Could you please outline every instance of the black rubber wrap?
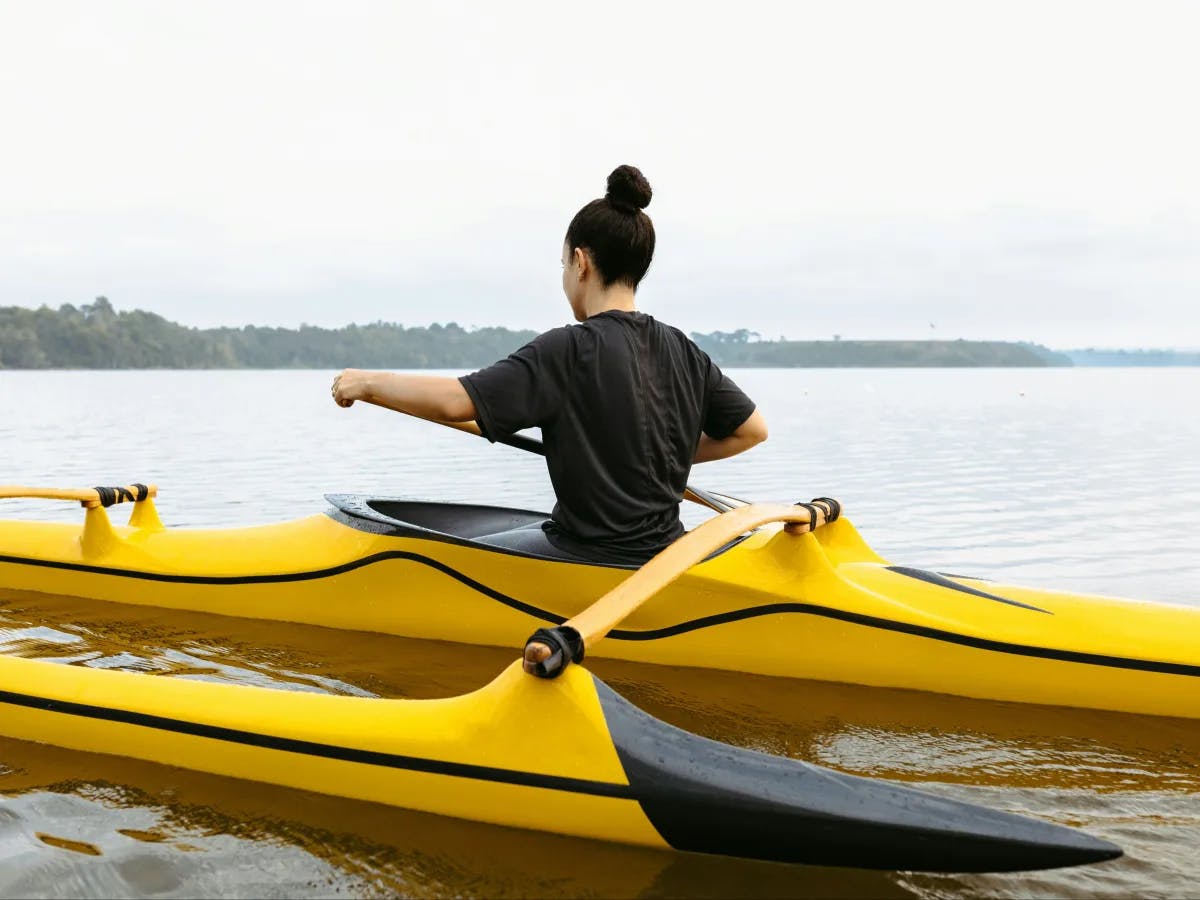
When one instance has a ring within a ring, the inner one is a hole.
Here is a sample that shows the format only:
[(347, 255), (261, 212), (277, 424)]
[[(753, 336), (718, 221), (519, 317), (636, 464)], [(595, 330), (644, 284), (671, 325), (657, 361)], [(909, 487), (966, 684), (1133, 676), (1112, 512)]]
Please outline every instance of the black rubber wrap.
[(685, 732), (642, 712), (596, 678), (597, 690), (610, 732), (635, 797), (660, 835), (675, 849), (783, 862), (895, 870), (959, 872), (1032, 870), (1086, 864), (1120, 857), (1120, 847), (1073, 829), (936, 796), (883, 781), (842, 774), (811, 764), (733, 747)]
[(139, 483), (135, 483), (126, 487), (95, 486), (93, 489), (97, 492), (101, 506), (107, 508), (119, 503), (130, 502), (142, 502), (149, 496), (149, 489), (147, 485)]
[(540, 678), (551, 679), (559, 676), (569, 663), (579, 664), (583, 661), (585, 654), (584, 642), (579, 632), (569, 625), (561, 625), (551, 628), (538, 628), (526, 642), (526, 650), (531, 643), (542, 643), (552, 651), (548, 658), (533, 665), (532, 674)]

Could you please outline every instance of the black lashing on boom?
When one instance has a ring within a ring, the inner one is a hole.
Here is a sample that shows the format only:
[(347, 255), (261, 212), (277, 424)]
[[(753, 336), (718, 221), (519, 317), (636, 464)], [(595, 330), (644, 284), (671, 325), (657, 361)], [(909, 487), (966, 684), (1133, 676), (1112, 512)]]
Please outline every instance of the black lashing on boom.
[(826, 517), (827, 522), (833, 522), (840, 518), (841, 510), (841, 503), (832, 497), (816, 497), (810, 502), (814, 504), (825, 504), (828, 508), (828, 513)]
[(578, 664), (584, 659), (585, 648), (582, 637), (576, 629), (568, 625), (561, 625), (551, 628), (540, 628), (527, 639), (526, 648), (531, 644), (538, 643), (548, 646), (552, 651), (550, 656), (545, 660), (535, 663), (532, 674), (542, 678), (556, 678), (572, 662)]
[(110, 487), (106, 486), (96, 486), (92, 489), (98, 493), (100, 505), (105, 508), (124, 502), (142, 502), (149, 496), (149, 489), (147, 485), (139, 483), (135, 483), (127, 487), (121, 486)]

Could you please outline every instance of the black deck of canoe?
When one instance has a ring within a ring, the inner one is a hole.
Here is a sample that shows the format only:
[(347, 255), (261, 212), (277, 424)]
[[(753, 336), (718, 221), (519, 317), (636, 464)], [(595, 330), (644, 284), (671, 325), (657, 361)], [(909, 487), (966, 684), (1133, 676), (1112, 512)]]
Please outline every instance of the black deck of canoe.
[(368, 495), (330, 494), (325, 497), (341, 514), (356, 521), (346, 523), (359, 530), (391, 535), (437, 537), (468, 543), (481, 536), (505, 531), (546, 520), (550, 516), (546, 512), (482, 505), (435, 502), (402, 498), (376, 498)]
[[(337, 521), (357, 530), (389, 536), (412, 537), (474, 547), (491, 552), (548, 560), (583, 563), (613, 568), (636, 569), (637, 565), (585, 558), (566, 552), (558, 552), (549, 544), (543, 552), (533, 553), (492, 545), (479, 538), (542, 522), (550, 518), (550, 513), (514, 508), (473, 504), (445, 503), (399, 497), (385, 498), (356, 494), (326, 494), (325, 499), (335, 508), (327, 514)], [(739, 537), (711, 555), (719, 555), (742, 541), (745, 537)]]

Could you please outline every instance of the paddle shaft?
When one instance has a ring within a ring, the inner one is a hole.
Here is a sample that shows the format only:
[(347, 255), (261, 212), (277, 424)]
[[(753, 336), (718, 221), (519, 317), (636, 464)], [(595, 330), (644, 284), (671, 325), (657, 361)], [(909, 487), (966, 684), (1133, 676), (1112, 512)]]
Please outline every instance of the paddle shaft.
[[(496, 442), (527, 451), (545, 457), (545, 448), (543, 443), (535, 438), (513, 434), (496, 437)], [(425, 420), (480, 437), (484, 436), (476, 421), (451, 422), (434, 419)]]
[[(684, 499), (702, 505), (719, 513), (735, 508), (733, 504), (728, 503), (701, 489), (688, 485), (684, 493)], [(535, 438), (514, 434), (495, 437), (496, 442), (527, 451), (545, 457), (545, 448), (543, 442)], [(483, 437), (482, 431), (475, 421), (451, 422), (435, 419), (425, 419), (425, 420), (477, 436)], [(425, 418), (410, 413), (417, 418)]]

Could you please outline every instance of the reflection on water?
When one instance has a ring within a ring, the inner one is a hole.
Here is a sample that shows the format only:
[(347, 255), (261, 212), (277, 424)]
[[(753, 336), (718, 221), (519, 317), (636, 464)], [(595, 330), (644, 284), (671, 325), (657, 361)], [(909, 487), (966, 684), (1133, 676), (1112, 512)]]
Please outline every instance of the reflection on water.
[[(843, 771), (916, 783), (930, 791), (1082, 827), (1127, 849), (1125, 859), (1085, 869), (1008, 875), (938, 876), (779, 866), (661, 853), (479, 825), (120, 759), (0, 740), (0, 896), (923, 896), (1172, 896), (1194, 894), (1200, 872), (1200, 723), (969, 700), (914, 693), (596, 660), (594, 670), (634, 702), (668, 722), (729, 743), (817, 762)], [(1180, 414), (1180, 401), (1200, 394), (1200, 369), (1169, 370), (741, 371), (733, 374), (765, 410), (773, 438), (749, 455), (696, 469), (695, 483), (759, 500), (838, 495), (869, 542), (896, 562), (1054, 588), (1200, 604), (1200, 417)], [(169, 526), (233, 526), (294, 518), (318, 511), (325, 491), (358, 491), (548, 509), (552, 501), (542, 460), (375, 409), (340, 410), (329, 403), (327, 372), (0, 372), (0, 482), (69, 485), (155, 480), (163, 488), (158, 508)], [(72, 664), (296, 690), (388, 697), (450, 696), (482, 686), (509, 662), (514, 652), (13, 593), (0, 585), (0, 652)], [(0, 508), (5, 518), (80, 519), (70, 505), (16, 501)], [(96, 410), (125, 409), (137, 399), (138, 420), (94, 415)]]
[[(189, 772), (113, 757), (76, 753), (0, 739), (0, 755), (16, 772), (0, 776), (0, 789), (9, 797), (0, 808), (0, 896), (280, 896), (553, 897), (674, 896), (740, 896), (752, 885), (756, 895), (772, 897), (819, 896), (912, 896), (884, 874), (809, 869), (690, 856), (685, 858), (642, 849), (501, 828)], [(29, 822), (39, 822), (95, 844), (105, 855), (79, 862), (75, 854), (53, 853), (23, 838)]]
[[(920, 876), (781, 866), (666, 854), (497, 828), (95, 755), (0, 740), (0, 821), (1, 895), (349, 895), (474, 896), (941, 896), (958, 894), (1089, 896), (1183, 890), (1197, 874), (1190, 850), (1200, 833), (1200, 722), (976, 701), (946, 696), (596, 660), (593, 670), (639, 706), (681, 727), (740, 746), (808, 760), (856, 774), (907, 781), (953, 797), (1086, 828), (1127, 848), (1129, 858), (1080, 872), (974, 876)], [(277, 688), (382, 697), (450, 696), (475, 689), (494, 677), (513, 656), (510, 650), (449, 644), (31, 594), (0, 592), (0, 652), (72, 664)]]

